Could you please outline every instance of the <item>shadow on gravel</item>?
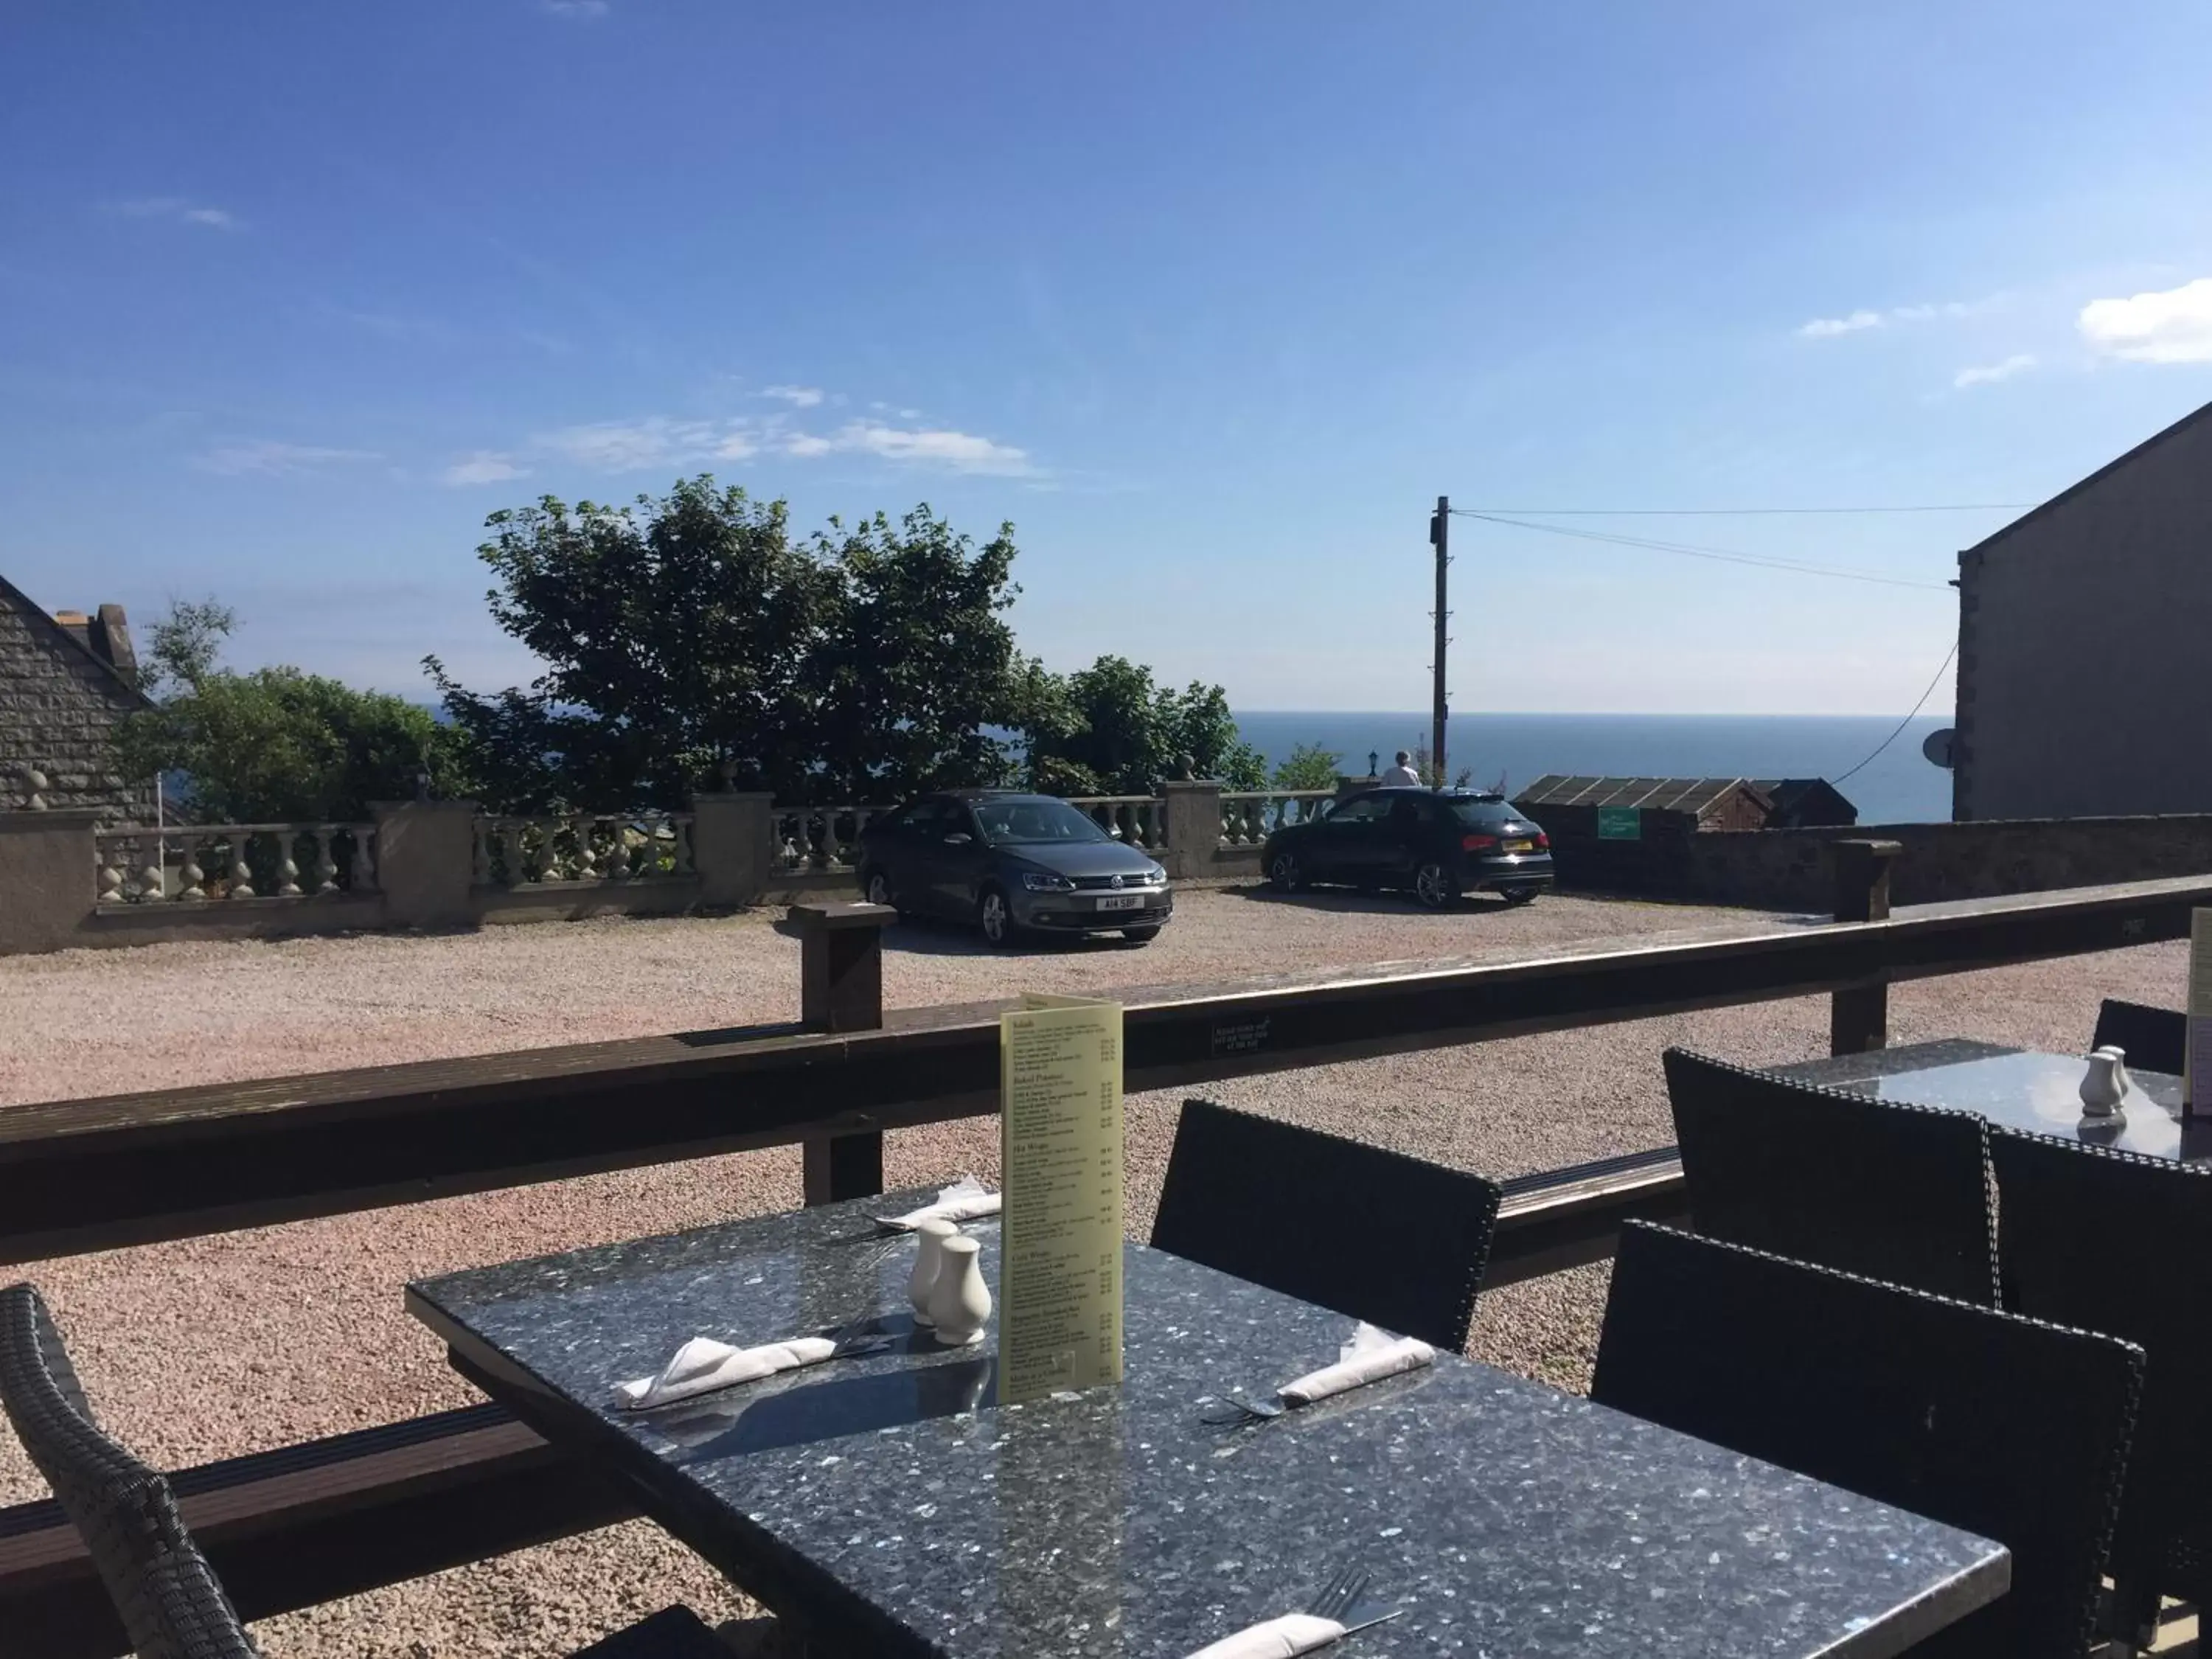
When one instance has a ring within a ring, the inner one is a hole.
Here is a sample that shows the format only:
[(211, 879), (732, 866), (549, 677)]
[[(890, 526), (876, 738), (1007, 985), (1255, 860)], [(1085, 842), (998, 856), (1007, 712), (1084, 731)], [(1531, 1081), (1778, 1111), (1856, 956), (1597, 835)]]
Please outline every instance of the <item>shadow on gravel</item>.
[[(1266, 884), (1218, 889), (1223, 896), (1246, 900), (1253, 902), (1330, 913), (1370, 915), (1412, 915), (1468, 913), (1501, 913), (1511, 908), (1502, 897), (1489, 893), (1465, 895), (1446, 912), (1428, 913), (1409, 893), (1387, 892), (1363, 893), (1352, 889), (1310, 888), (1288, 895)], [(1539, 907), (1546, 902), (1540, 897), (1533, 902)]]
[[(902, 919), (884, 929), (884, 949), (912, 955), (951, 957), (1006, 957), (1069, 955), (1085, 952), (1139, 950), (1145, 946), (1115, 934), (1085, 936), (1079, 934), (1023, 933), (1013, 945), (995, 948), (986, 942), (979, 931), (948, 922)], [(787, 919), (772, 924), (778, 933), (794, 939), (799, 936), (798, 926)]]

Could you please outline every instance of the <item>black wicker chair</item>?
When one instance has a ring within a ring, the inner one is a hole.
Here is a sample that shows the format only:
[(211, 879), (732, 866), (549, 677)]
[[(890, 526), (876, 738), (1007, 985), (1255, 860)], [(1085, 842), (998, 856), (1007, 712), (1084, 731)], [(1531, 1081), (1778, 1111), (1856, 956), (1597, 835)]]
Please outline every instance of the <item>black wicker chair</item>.
[(1699, 1234), (1939, 1295), (1996, 1306), (1995, 1221), (1988, 1165), (1986, 1125), (1972, 1115), (1899, 1103), (1791, 1081), (1672, 1048), (1662, 1056), (1693, 1227)]
[(1183, 1105), (1150, 1242), (1160, 1249), (1456, 1352), (1465, 1346), (1502, 1196), (1497, 1183), (1408, 1156), (1194, 1099)]
[[(185, 1528), (167, 1480), (100, 1431), (41, 1297), (30, 1284), (19, 1284), (0, 1291), (0, 1404), (64, 1510), (81, 1534), (138, 1659), (256, 1659), (257, 1652), (217, 1577)], [(730, 1659), (730, 1651), (690, 1610), (676, 1606), (615, 1633), (574, 1656), (573, 1659)]]
[(2143, 1372), (2142, 1352), (2132, 1344), (1820, 1268), (1647, 1224), (1628, 1223), (1620, 1237), (1590, 1396), (1616, 1408), (2004, 1543), (2014, 1557), (2011, 1592), (1913, 1648), (1914, 1654), (2033, 1659), (2080, 1659), (2088, 1640)]
[(2124, 1048), (2130, 1066), (2179, 1075), (2185, 1070), (2186, 1015), (2180, 1012), (2109, 999), (2103, 1001), (2092, 1039), (2092, 1048), (2112, 1045)]
[(0, 1402), (27, 1452), (78, 1533), (135, 1648), (143, 1653), (160, 1650), (162, 1630), (149, 1602), (144, 1574), (149, 1565), (179, 1548), (186, 1536), (167, 1481), (100, 1431), (47, 1310), (34, 1288), (21, 1283), (0, 1291)]
[(2145, 1387), (2112, 1555), (2112, 1575), (2123, 1589), (2123, 1633), (2151, 1616), (2158, 1592), (2212, 1605), (2212, 1580), (2204, 1545), (2212, 1540), (2212, 1334), (2203, 1327), (2203, 1311), (2212, 1304), (2212, 1170), (1994, 1128), (1990, 1145), (2000, 1196), (2000, 1259), (2008, 1307), (2032, 1317), (2091, 1328), (2139, 1344), (2148, 1357)]

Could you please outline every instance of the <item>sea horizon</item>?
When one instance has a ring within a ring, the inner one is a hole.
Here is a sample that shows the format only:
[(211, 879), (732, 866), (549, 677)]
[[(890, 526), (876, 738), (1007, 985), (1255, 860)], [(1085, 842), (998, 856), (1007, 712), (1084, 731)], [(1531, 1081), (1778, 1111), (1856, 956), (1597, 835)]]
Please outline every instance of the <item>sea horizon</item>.
[[(1447, 732), (1447, 765), (1455, 776), (1466, 768), (1474, 786), (1513, 791), (1547, 774), (1650, 776), (1825, 777), (1838, 786), (1865, 824), (1944, 822), (1951, 817), (1951, 774), (1927, 761), (1920, 750), (1926, 735), (1952, 723), (1948, 710), (1900, 722), (1895, 715), (1800, 715), (1463, 713), (1452, 715)], [(1316, 711), (1255, 708), (1233, 711), (1243, 738), (1265, 757), (1271, 772), (1298, 745), (1316, 743), (1337, 755), (1340, 772), (1364, 775), (1372, 752), (1378, 769), (1389, 767), (1395, 750), (1429, 741), (1429, 711)], [(1894, 732), (1894, 740), (1870, 761), (1869, 757)]]

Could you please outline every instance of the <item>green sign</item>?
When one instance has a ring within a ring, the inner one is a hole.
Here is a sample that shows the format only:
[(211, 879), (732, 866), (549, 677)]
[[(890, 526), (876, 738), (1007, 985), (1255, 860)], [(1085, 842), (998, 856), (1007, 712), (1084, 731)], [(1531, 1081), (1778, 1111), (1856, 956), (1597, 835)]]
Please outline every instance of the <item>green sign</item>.
[(1617, 807), (1601, 806), (1597, 809), (1597, 836), (1601, 840), (1640, 840), (1640, 809), (1634, 807)]

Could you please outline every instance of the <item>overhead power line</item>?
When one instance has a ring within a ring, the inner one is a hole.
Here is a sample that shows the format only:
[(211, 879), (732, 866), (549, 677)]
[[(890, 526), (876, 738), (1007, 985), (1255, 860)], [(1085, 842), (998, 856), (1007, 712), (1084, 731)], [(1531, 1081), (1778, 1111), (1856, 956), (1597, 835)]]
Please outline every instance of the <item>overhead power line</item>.
[(1936, 675), (1912, 708), (1893, 732), (1867, 757), (1851, 769), (1829, 782), (1832, 785), (1839, 785), (1869, 764), (1889, 746), (1918, 714), (1949, 667), (1956, 653), (1957, 647), (1955, 641)]
[(1890, 586), (1935, 591), (1948, 591), (1948, 584), (1929, 582), (1774, 556), (1536, 522), (1468, 509), (1452, 509), (1454, 516), (1466, 516), (1492, 524), (1560, 537), (1759, 568)]
[(1495, 507), (1451, 509), (1456, 514), (1478, 517), (1493, 515), (1537, 517), (1605, 516), (1748, 516), (1903, 514), (2025, 510), (2033, 503), (1982, 503), (1893, 506), (1621, 509), (1532, 509)]

